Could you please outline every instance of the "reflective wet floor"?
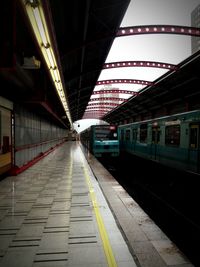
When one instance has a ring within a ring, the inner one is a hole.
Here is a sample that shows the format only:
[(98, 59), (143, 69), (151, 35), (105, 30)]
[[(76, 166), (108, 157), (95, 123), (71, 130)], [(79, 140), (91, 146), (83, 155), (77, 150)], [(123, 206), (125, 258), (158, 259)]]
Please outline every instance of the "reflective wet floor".
[(24, 172), (17, 176), (8, 177), (0, 181), (0, 266), (5, 267), (59, 267), (67, 266), (76, 267), (80, 266), (87, 267), (104, 267), (108, 266), (129, 267), (135, 267), (136, 265), (134, 260), (110, 210), (101, 190), (79, 146), (76, 142), (68, 142), (57, 149), (42, 160)]

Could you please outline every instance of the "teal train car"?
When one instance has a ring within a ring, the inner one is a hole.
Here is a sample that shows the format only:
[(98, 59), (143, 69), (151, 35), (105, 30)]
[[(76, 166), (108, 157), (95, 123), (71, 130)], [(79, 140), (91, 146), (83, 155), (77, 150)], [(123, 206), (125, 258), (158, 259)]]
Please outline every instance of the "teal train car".
[(166, 165), (180, 169), (197, 173), (200, 173), (200, 110), (193, 111), (167, 116), (154, 119), (131, 123), (125, 125), (121, 125), (118, 127), (119, 131), (120, 150), (128, 152), (141, 157), (159, 162)]
[(120, 152), (119, 148), (118, 127), (115, 125), (94, 125), (80, 133), (80, 139), (83, 145), (96, 157), (102, 157), (106, 155), (113, 157), (115, 157), (119, 156), (119, 152)]

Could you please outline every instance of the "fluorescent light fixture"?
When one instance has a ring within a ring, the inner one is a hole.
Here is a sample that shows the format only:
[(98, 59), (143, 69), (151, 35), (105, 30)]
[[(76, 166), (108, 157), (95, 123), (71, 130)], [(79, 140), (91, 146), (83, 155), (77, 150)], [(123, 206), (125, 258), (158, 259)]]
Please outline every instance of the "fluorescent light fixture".
[(36, 8), (33, 8), (33, 12), (35, 19), (37, 23), (38, 29), (40, 33), (41, 38), (44, 46), (47, 46), (48, 44), (48, 40), (47, 42), (46, 35), (44, 29), (44, 25), (43, 25), (40, 15), (39, 10), (36, 6)]
[(49, 62), (48, 60), (49, 65), (48, 63), (49, 67), (49, 68), (53, 68), (53, 70), (56, 66), (56, 62), (54, 58), (52, 49), (48, 48), (46, 48), (46, 51)]
[(56, 70), (52, 71), (54, 72), (54, 76), (55, 76), (57, 82), (60, 81), (59, 76), (59, 72)]
[(34, 33), (39, 46), (46, 64), (47, 66), (55, 87), (61, 102), (68, 118), (72, 128), (74, 126), (73, 125), (69, 111), (69, 107), (68, 106), (67, 101), (64, 90), (63, 89), (63, 85), (54, 52), (50, 37), (49, 38), (48, 28), (46, 22), (45, 16), (43, 10), (42, 4), (42, 0), (21, 0), (21, 2), (27, 14)]

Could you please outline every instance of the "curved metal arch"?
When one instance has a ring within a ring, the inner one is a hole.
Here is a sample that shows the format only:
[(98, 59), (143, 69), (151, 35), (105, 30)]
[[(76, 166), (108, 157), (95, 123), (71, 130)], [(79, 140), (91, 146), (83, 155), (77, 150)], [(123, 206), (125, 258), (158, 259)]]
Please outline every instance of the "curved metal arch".
[(111, 97), (101, 97), (99, 98), (94, 98), (90, 99), (90, 102), (99, 101), (107, 101), (105, 100), (114, 101), (123, 101), (123, 102), (128, 100), (125, 98)]
[(84, 114), (94, 113), (95, 114), (106, 114), (109, 112), (107, 111), (101, 111), (95, 110), (90, 112), (86, 111), (85, 110)]
[(92, 113), (94, 114), (90, 113), (86, 113), (85, 115), (84, 113), (84, 117), (89, 116), (93, 116), (93, 118), (97, 118), (97, 119), (101, 117), (101, 118), (107, 115), (105, 114), (107, 113), (102, 113), (96, 114)]
[(86, 112), (83, 114), (93, 114), (104, 115), (108, 113), (108, 111), (94, 111), (92, 112)]
[(103, 65), (103, 69), (117, 68), (126, 67), (145, 67), (160, 68), (164, 69), (177, 70), (178, 66), (173, 64), (161, 62), (147, 61), (120, 61), (118, 62), (112, 62), (106, 63)]
[(87, 116), (87, 114), (83, 116), (82, 119), (99, 119), (104, 117), (104, 115), (98, 115), (100, 116), (89, 114)]
[(104, 103), (106, 102), (102, 103), (104, 102), (98, 102), (100, 103), (96, 103), (88, 104), (89, 107), (94, 106), (100, 106), (101, 105), (107, 107), (111, 106), (115, 107), (119, 105), (119, 103)]
[(108, 112), (104, 112), (100, 111), (102, 112), (98, 111), (85, 111), (84, 114), (95, 114), (93, 115), (97, 114), (95, 115), (99, 114), (97, 115), (101, 114), (105, 114)]
[(103, 111), (109, 111), (113, 109), (110, 107), (104, 107), (100, 108), (94, 107), (87, 107), (85, 111), (92, 110), (96, 110), (100, 111), (98, 110)]
[(86, 110), (90, 110), (91, 108), (91, 110), (95, 109), (99, 109), (98, 110), (103, 108), (104, 109), (105, 108), (108, 112), (112, 110), (118, 106), (111, 106), (113, 107), (107, 106), (100, 107), (96, 106), (89, 106), (89, 108), (88, 106)]
[(83, 42), (81, 45), (74, 48), (68, 51), (66, 54), (70, 54), (74, 52), (90, 45), (94, 44), (103, 40), (112, 38), (117, 37), (121, 37), (129, 35), (148, 34), (153, 34), (157, 33), (166, 34), (177, 34), (195, 36), (200, 36), (200, 28), (186, 26), (174, 25), (166, 25), (162, 24), (164, 25), (143, 25), (124, 27), (120, 27), (116, 33), (116, 34), (103, 35), (101, 36), (97, 39), (88, 41), (89, 42)]
[(153, 82), (143, 80), (131, 79), (110, 79), (108, 80), (103, 80), (97, 81), (96, 86), (101, 85), (112, 84), (119, 83), (134, 84), (149, 85), (153, 85)]
[(122, 94), (125, 94), (138, 95), (138, 92), (127, 90), (125, 90), (117, 89), (114, 88), (110, 90), (105, 90), (93, 91), (93, 94), (92, 95), (107, 94), (120, 94), (118, 93)]
[(87, 111), (96, 110), (100, 111), (99, 110), (105, 111), (112, 110), (112, 107), (88, 107), (84, 110)]
[(129, 35), (150, 34), (172, 34), (185, 35), (196, 36), (200, 36), (200, 28), (194, 27), (185, 26), (171, 25), (143, 25), (139, 26), (135, 26), (123, 27), (119, 28), (119, 29), (116, 34), (116, 37), (128, 36)]
[[(120, 61), (118, 62), (112, 62), (106, 63), (104, 64), (102, 69), (109, 69), (113, 68), (130, 67), (148, 67), (166, 69), (173, 70), (177, 70), (178, 68), (178, 66), (173, 64), (163, 62), (145, 61)], [(90, 73), (96, 72), (98, 70), (91, 70), (93, 71), (88, 71), (84, 73), (81, 73), (81, 74), (74, 77), (67, 81), (68, 82), (70, 82), (76, 79), (81, 76), (86, 75)], [(101, 70), (100, 68), (99, 70)]]
[(94, 109), (90, 110), (86, 110), (85, 113), (88, 112), (86, 113), (91, 112), (97, 113), (96, 112), (104, 113), (105, 114), (109, 112), (110, 110), (97, 109)]

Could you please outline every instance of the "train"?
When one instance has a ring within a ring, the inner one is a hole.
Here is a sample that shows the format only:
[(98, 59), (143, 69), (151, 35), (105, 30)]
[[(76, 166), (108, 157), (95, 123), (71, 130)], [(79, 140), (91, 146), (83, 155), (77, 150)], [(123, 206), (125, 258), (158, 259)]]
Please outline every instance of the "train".
[(66, 137), (66, 141), (76, 141), (78, 139), (78, 135), (76, 131), (74, 130), (72, 131), (67, 131)]
[(80, 140), (83, 145), (96, 157), (100, 157), (107, 156), (115, 157), (119, 156), (120, 151), (119, 147), (118, 128), (116, 125), (93, 125), (88, 128), (80, 133)]
[(165, 165), (179, 169), (200, 174), (200, 110), (191, 111), (153, 119), (136, 122), (118, 126), (119, 133), (120, 151), (124, 151), (146, 159), (153, 160)]

